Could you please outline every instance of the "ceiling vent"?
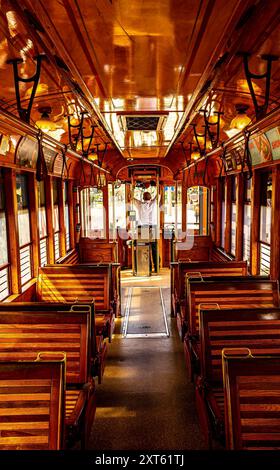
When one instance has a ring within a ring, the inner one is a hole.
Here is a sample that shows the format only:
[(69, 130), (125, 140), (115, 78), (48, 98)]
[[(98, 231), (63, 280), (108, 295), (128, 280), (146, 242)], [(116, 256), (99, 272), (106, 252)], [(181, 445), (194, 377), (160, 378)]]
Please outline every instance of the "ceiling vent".
[(166, 115), (121, 115), (120, 118), (121, 118), (122, 126), (124, 131), (161, 131), (166, 119)]

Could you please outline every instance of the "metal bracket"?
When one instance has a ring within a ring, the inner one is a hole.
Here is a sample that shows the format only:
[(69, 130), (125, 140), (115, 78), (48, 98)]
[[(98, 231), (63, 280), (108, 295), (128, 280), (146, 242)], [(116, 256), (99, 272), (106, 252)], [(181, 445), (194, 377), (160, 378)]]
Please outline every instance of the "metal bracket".
[[(261, 58), (267, 62), (266, 71), (262, 74), (256, 74), (251, 72), (249, 68), (249, 59), (250, 53), (244, 52), (239, 53), (243, 58), (243, 62), (244, 70), (247, 82), (250, 92), (251, 96), (254, 106), (256, 118), (259, 119), (263, 118), (266, 114), (269, 102), (270, 92), (270, 82), (271, 78), (272, 62), (278, 60), (278, 56), (272, 55), (262, 55)], [(257, 97), (253, 86), (252, 79), (258, 80), (262, 79), (266, 79), (265, 89), (265, 93), (264, 104), (260, 105), (257, 100)]]
[[(204, 132), (203, 134), (199, 134), (196, 129), (197, 124), (191, 124), (192, 128), (193, 126), (194, 134), (196, 142), (200, 155), (200, 156), (204, 156), (206, 151), (206, 146), (207, 132), (207, 128), (206, 126), (202, 126), (204, 127)], [(203, 144), (203, 148), (201, 145), (199, 141), (199, 137), (203, 137), (204, 141)]]
[[(199, 110), (203, 113), (204, 121), (206, 129), (206, 137), (208, 133), (213, 149), (217, 147), (219, 145), (220, 133), (220, 117), (224, 114), (220, 111), (214, 111), (214, 113), (217, 117), (217, 121), (215, 122), (210, 122), (209, 119), (209, 115), (207, 118), (207, 111), (208, 110), (204, 109)], [(210, 129), (215, 126), (215, 132), (214, 132)], [(205, 139), (205, 148), (206, 146), (206, 138)]]
[[(7, 61), (7, 64), (13, 64), (14, 79), (15, 91), (16, 95), (17, 107), (18, 113), (21, 120), (29, 124), (30, 122), (31, 111), (35, 96), (40, 77), (41, 68), (41, 64), (42, 60), (45, 56), (41, 54), (38, 55), (33, 58), (36, 62), (36, 71), (32, 77), (26, 78), (20, 77), (18, 69), (18, 64), (21, 64), (24, 60), (20, 58), (11, 59)], [(32, 90), (27, 108), (23, 108), (21, 103), (20, 90), (20, 84), (21, 82), (25, 83), (29, 83), (33, 82)]]

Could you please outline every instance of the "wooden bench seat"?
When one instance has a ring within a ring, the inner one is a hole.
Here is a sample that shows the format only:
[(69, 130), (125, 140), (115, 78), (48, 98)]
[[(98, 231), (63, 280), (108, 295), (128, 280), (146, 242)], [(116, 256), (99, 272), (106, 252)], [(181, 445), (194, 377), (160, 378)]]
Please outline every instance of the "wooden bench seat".
[(185, 278), (187, 274), (196, 273), (200, 273), (204, 278), (209, 276), (213, 277), (214, 276), (244, 276), (248, 275), (247, 265), (247, 261), (228, 261), (224, 262), (204, 261), (195, 261), (191, 262), (183, 261), (179, 261), (170, 264), (171, 272), (171, 312), (173, 316), (180, 314), (180, 308), (184, 305), (185, 299)]
[(37, 289), (37, 300), (48, 302), (70, 302), (87, 303), (94, 300), (96, 317), (97, 332), (99, 332), (100, 325), (102, 324), (102, 332), (103, 336), (108, 336), (111, 341), (115, 323), (115, 316), (119, 314), (120, 310), (120, 294), (119, 265), (113, 265), (110, 263), (105, 265), (50, 265), (40, 268)]
[(69, 252), (54, 265), (47, 265), (54, 267), (58, 265), (67, 266), (79, 265), (91, 267), (97, 272), (101, 271), (102, 275), (104, 272), (104, 268), (107, 268), (107, 274), (109, 286), (109, 302), (113, 309), (115, 316), (121, 316), (121, 300), (120, 277), (120, 270), (121, 268), (119, 263), (111, 261), (94, 262), (93, 260), (88, 259), (88, 260), (81, 256), (79, 250), (76, 249)]
[(83, 310), (90, 311), (91, 329), (91, 374), (98, 377), (98, 382), (101, 383), (105, 368), (105, 361), (107, 354), (107, 344), (103, 337), (104, 323), (106, 324), (106, 319), (100, 318), (101, 321), (96, 325), (95, 311), (93, 303), (87, 304), (56, 303), (39, 302), (14, 302), (10, 303), (0, 303), (0, 311), (19, 312), (30, 311), (35, 313), (44, 311), (48, 312), (55, 311), (53, 312), (68, 311), (81, 311)]
[(200, 424), (207, 443), (211, 445), (212, 437), (219, 439), (224, 444), (224, 412), (225, 407), (223, 389), (222, 356), (223, 349), (236, 348), (249, 348), (255, 356), (269, 355), (274, 356), (280, 355), (280, 308), (239, 309), (231, 309), (221, 310), (217, 309), (207, 310), (200, 310), (201, 337), (200, 349), (201, 365), (200, 375), (196, 379), (196, 401)]
[(95, 387), (90, 375), (90, 360), (91, 340), (90, 311), (79, 312), (63, 311), (52, 312), (40, 311), (36, 312), (31, 311), (19, 312), (0, 311), (0, 360), (19, 359), (34, 359), (34, 355), (40, 352), (51, 354), (62, 352), (66, 354), (66, 386), (65, 407), (66, 413), (65, 417), (67, 445), (71, 446), (76, 440), (81, 439), (82, 447), (87, 447), (90, 429), (94, 419), (96, 406)]
[(199, 373), (199, 344), (200, 336), (199, 313), (201, 308), (215, 309), (218, 305), (218, 309), (226, 309), (231, 308), (238, 309), (268, 307), (280, 307), (278, 281), (273, 281), (260, 277), (235, 277), (206, 277), (203, 281), (190, 277), (186, 279), (186, 299), (185, 316), (182, 320), (182, 334), (184, 337), (184, 350), (187, 369), (192, 380), (195, 373)]
[(251, 351), (235, 349), (225, 350), (223, 352), (223, 369), (225, 400), (225, 418), (226, 448), (232, 450), (280, 450), (280, 411), (279, 407), (280, 387), (280, 356), (275, 357), (267, 356), (253, 356)]
[(64, 448), (64, 403), (65, 373), (65, 361), (44, 361), (38, 362), (21, 360), (19, 361), (0, 362), (0, 397), (1, 401), (0, 432), (0, 450), (59, 450)]

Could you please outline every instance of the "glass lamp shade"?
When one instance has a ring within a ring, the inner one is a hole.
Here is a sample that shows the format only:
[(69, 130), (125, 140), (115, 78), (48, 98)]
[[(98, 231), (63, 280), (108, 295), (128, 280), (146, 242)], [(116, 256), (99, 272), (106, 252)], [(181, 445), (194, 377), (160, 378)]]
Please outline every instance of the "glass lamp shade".
[(97, 161), (98, 157), (97, 159), (97, 154), (96, 154), (92, 153), (94, 154), (89, 154), (88, 157), (89, 160), (92, 161)]
[(50, 120), (48, 116), (44, 116), (42, 115), (41, 119), (37, 120), (36, 122), (36, 126), (44, 132), (53, 131), (57, 129), (57, 125), (53, 122)]
[(191, 159), (195, 161), (199, 159), (200, 157), (200, 153), (197, 151), (193, 151), (191, 154)]
[(218, 119), (218, 116), (214, 114), (208, 117), (208, 122), (211, 124), (217, 124), (218, 120), (219, 119), (219, 126), (221, 130), (224, 127), (225, 123), (224, 119), (223, 119), (220, 114), (220, 116)]
[(230, 124), (230, 129), (236, 129), (239, 131), (243, 130), (244, 128), (250, 124), (251, 124), (251, 119), (243, 112), (239, 112), (236, 117), (234, 117)]

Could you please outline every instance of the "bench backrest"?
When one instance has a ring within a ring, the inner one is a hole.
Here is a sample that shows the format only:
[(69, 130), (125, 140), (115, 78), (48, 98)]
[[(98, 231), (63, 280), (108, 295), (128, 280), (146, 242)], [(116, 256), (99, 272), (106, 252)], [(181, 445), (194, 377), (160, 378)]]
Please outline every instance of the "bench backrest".
[(79, 251), (77, 249), (73, 249), (68, 253), (57, 261), (58, 264), (69, 264), (73, 265), (74, 264), (78, 264), (80, 261)]
[(91, 340), (90, 323), (90, 312), (61, 312), (28, 311), (18, 312), (0, 311), (0, 360), (8, 360), (12, 357), (21, 360), (23, 353), (26, 359), (29, 357), (33, 359), (35, 353), (42, 352), (64, 352), (66, 355), (66, 381), (70, 384), (82, 384), (88, 382), (90, 371), (90, 364), (91, 354), (90, 344)]
[(105, 265), (49, 265), (39, 269), (38, 288), (38, 300), (48, 302), (74, 302), (76, 301), (86, 303), (94, 300), (96, 310), (104, 310), (110, 308), (111, 264)]
[(227, 351), (224, 351), (223, 360), (225, 400), (225, 413), (226, 445), (227, 449), (238, 450), (271, 450), (280, 449), (280, 409), (279, 405), (280, 389), (280, 356), (274, 357), (256, 357), (249, 355), (246, 356), (238, 351), (230, 351), (230, 355), (227, 355)]
[(280, 354), (280, 308), (274, 308), (270, 309), (262, 308), (257, 309), (244, 309), (236, 310), (232, 309), (222, 310), (217, 309), (200, 311), (201, 332), (201, 371), (202, 375), (209, 383), (222, 382), (222, 350), (225, 348), (249, 348), (254, 355), (262, 355), (266, 354), (273, 355)]
[[(245, 276), (248, 274), (247, 265), (247, 261), (230, 261), (224, 262), (206, 261), (188, 262), (180, 261), (176, 263), (172, 263), (171, 270), (176, 269), (176, 264), (177, 264), (177, 273), (174, 272), (174, 281), (177, 287), (177, 294), (180, 298), (184, 298), (185, 294), (185, 278), (187, 274), (195, 273), (199, 272), (203, 277), (224, 276), (222, 275), (231, 276)], [(177, 278), (176, 280), (175, 275)]]
[(62, 448), (63, 444), (64, 389), (64, 362), (0, 362), (0, 450), (58, 450)]
[(239, 309), (248, 308), (271, 307), (279, 307), (279, 294), (278, 281), (274, 281), (261, 278), (246, 277), (242, 278), (237, 277), (227, 278), (228, 277), (221, 278), (209, 277), (201, 281), (194, 279), (186, 279), (186, 321), (188, 324), (188, 330), (191, 335), (199, 335), (199, 311), (203, 304), (218, 304), (220, 309), (231, 308)]
[(83, 311), (90, 311), (90, 320), (91, 342), (91, 356), (95, 358), (97, 349), (96, 340), (96, 333), (95, 314), (94, 303), (88, 304), (59, 303), (41, 302), (9, 302), (11, 303), (4, 302), (0, 303), (0, 312), (24, 312), (28, 311), (36, 313), (37, 312), (57, 312), (74, 311), (78, 312)]

